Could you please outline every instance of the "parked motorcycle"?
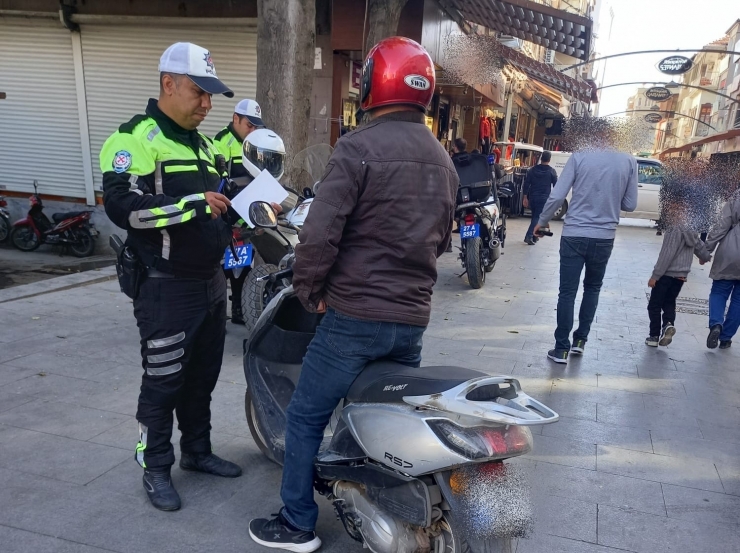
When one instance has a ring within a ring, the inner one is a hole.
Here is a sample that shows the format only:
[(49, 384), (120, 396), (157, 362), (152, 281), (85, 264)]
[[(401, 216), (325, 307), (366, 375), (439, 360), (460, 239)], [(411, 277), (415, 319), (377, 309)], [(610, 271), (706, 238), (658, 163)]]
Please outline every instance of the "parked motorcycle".
[(485, 274), (492, 271), (501, 254), (506, 235), (506, 217), (500, 211), (491, 169), (486, 156), (475, 154), (464, 154), (453, 159), (460, 181), (460, 186), (457, 193), (455, 217), (458, 222), (461, 242), (461, 252), (459, 256), (464, 271), (460, 276), (467, 274), (470, 285), (475, 289), (481, 288), (485, 281)]
[(37, 185), (34, 181), (34, 193), (29, 199), (30, 207), (26, 217), (13, 223), (10, 238), (13, 245), (21, 251), (32, 251), (36, 249), (43, 243), (55, 245), (64, 245), (77, 257), (86, 257), (94, 254), (95, 240), (99, 234), (90, 220), (91, 210), (59, 213), (53, 213), (51, 221), (43, 212), (43, 204), (37, 189)]
[[(296, 207), (278, 218), (280, 233), (270, 228), (260, 229), (262, 232), (252, 234), (250, 241), (255, 251), (253, 267), (245, 280), (242, 295), (242, 310), (247, 331), (251, 331), (269, 300), (262, 277), (278, 271), (282, 260), (293, 251), (298, 242), (298, 234), (309, 211), (313, 196), (313, 189), (307, 187), (299, 197)], [(293, 159), (293, 166), (301, 168), (306, 174), (305, 178), (312, 184), (316, 183), (323, 174), (333, 151), (332, 147), (327, 144), (318, 144), (302, 150)], [(300, 174), (299, 179), (304, 175)]]
[[(533, 440), (529, 427), (558, 421), (559, 415), (522, 391), (518, 380), (457, 367), (413, 368), (387, 361), (371, 362), (354, 382), (325, 432), (325, 439), (315, 461), (315, 489), (331, 502), (348, 535), (374, 553), (511, 553), (513, 538), (525, 536), (532, 526), (528, 487), (516, 468), (502, 461), (531, 451)], [(245, 411), (251, 435), (264, 456), (281, 465), (285, 455), (286, 410), (299, 379), (302, 361), (323, 315), (306, 312), (291, 287), (292, 259), (288, 259), (284, 269), (262, 278), (268, 290), (277, 289), (244, 345), (244, 368), (247, 384)], [(276, 220), (268, 205), (257, 201), (250, 216), (259, 227), (276, 229)]]
[(7, 202), (3, 196), (0, 196), (0, 243), (4, 242), (9, 238), (11, 229), (10, 218), (9, 212), (7, 209)]

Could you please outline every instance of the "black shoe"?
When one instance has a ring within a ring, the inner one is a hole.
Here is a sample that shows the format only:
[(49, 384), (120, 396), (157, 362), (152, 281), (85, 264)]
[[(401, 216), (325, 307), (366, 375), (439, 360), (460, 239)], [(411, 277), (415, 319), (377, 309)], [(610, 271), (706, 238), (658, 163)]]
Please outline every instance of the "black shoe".
[(224, 460), (212, 453), (204, 454), (193, 454), (181, 453), (180, 468), (187, 471), (196, 471), (223, 477), (234, 478), (239, 477), (242, 473), (242, 469), (234, 463)]
[(723, 329), (722, 324), (716, 324), (712, 326), (706, 342), (707, 348), (713, 349), (717, 348), (720, 335)]
[(231, 320), (232, 324), (243, 325), (245, 325), (245, 322), (243, 316), (242, 310), (240, 308), (238, 309), (232, 309), (232, 311)]
[(646, 338), (645, 343), (647, 346), (654, 347), (658, 347), (660, 339), (658, 336), (648, 336), (650, 337)]
[(559, 364), (567, 364), (568, 355), (568, 351), (562, 350), (553, 349), (548, 352), (547, 357), (551, 360)]
[(534, 242), (533, 238), (528, 236), (527, 238), (526, 236), (524, 242), (529, 245), (535, 245), (535, 240)]
[(536, 244), (539, 240), (539, 237), (533, 235), (532, 238), (532, 239)]
[(171, 481), (170, 468), (168, 467), (164, 469), (150, 469), (144, 471), (143, 484), (150, 501), (155, 508), (165, 511), (174, 511), (180, 509), (181, 505), (181, 500)]
[(732, 340), (721, 340), (719, 343), (719, 349), (728, 349), (730, 348), (732, 344)]
[(316, 535), (314, 531), (305, 531), (294, 528), (281, 514), (277, 514), (271, 519), (252, 519), (249, 524), (249, 535), (258, 544), (268, 548), (281, 549), (298, 553), (310, 553), (316, 551), (321, 545), (321, 541)]
[(672, 341), (672, 339), (676, 332), (675, 328), (672, 324), (668, 323), (662, 328), (661, 333), (659, 340), (659, 346), (668, 346)]
[(582, 339), (575, 339), (569, 353), (573, 354), (582, 355), (584, 351), (586, 345), (586, 341)]
[(449, 252), (447, 253), (453, 252), (453, 247), (451, 242), (447, 247), (446, 252)]

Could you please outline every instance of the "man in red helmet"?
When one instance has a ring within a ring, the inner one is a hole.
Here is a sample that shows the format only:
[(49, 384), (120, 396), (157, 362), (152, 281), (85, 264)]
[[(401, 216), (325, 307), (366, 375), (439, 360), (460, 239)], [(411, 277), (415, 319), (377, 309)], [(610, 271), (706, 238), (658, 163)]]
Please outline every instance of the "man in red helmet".
[(296, 248), (293, 285), (299, 299), (310, 312), (325, 313), (305, 356), (299, 383), (287, 410), (286, 446), (281, 495), (284, 506), (275, 518), (250, 521), (250, 535), (259, 545), (301, 552), (313, 552), (322, 544), (314, 531), (319, 509), (313, 499), (314, 461), (331, 415), (363, 368), (372, 360), (383, 359), (418, 368), (420, 364), (423, 334), (430, 317), (432, 288), (437, 278), (436, 261), (450, 242), (458, 178), (450, 157), (425, 125), (424, 114), (432, 99), (435, 85), (434, 65), (426, 50), (410, 39), (395, 37), (381, 41), (370, 51), (363, 67), (362, 106), (371, 120), (340, 139), (320, 183)]

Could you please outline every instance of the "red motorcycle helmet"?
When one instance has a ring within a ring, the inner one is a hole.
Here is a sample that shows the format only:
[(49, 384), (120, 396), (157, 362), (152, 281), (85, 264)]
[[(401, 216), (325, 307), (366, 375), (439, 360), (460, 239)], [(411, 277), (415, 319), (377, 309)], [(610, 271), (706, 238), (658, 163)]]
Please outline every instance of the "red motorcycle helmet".
[(364, 63), (361, 87), (361, 107), (365, 111), (380, 107), (399, 104), (415, 106), (426, 112), (431, 102), (435, 87), (435, 70), (431, 57), (421, 45), (410, 39), (403, 37), (391, 37), (382, 40), (371, 49)]

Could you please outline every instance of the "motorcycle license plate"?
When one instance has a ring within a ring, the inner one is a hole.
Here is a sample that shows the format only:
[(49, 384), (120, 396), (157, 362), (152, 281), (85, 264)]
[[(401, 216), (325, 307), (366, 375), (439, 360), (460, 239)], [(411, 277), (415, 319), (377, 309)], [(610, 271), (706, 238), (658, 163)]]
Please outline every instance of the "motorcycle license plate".
[(462, 225), (460, 228), (460, 235), (461, 239), (464, 239), (478, 237), (480, 236), (480, 228), (478, 223), (471, 225)]
[(253, 248), (251, 243), (234, 247), (239, 258), (234, 258), (231, 247), (226, 248), (224, 256), (224, 268), (229, 269), (243, 267), (251, 265), (253, 256)]

